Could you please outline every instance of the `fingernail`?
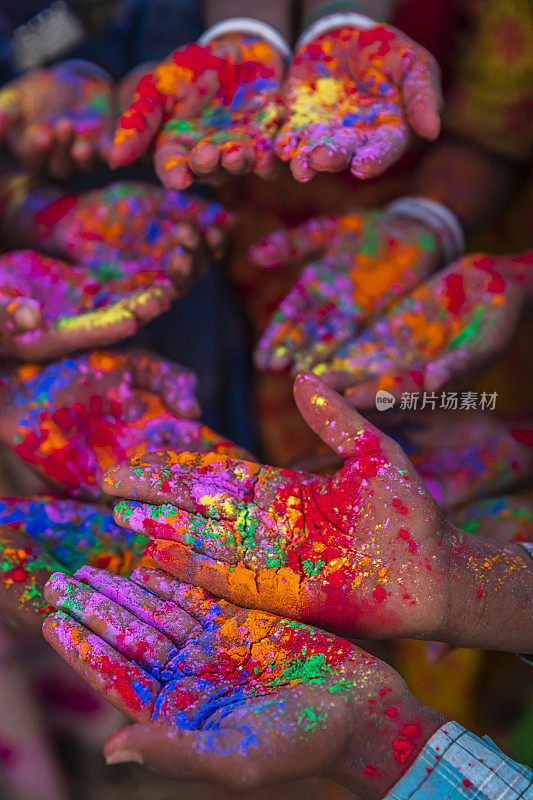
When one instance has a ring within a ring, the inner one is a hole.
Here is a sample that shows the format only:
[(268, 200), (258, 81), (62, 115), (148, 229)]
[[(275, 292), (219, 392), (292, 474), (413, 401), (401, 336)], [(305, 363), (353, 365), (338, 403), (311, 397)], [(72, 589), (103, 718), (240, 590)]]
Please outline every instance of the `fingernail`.
[(141, 765), (144, 763), (142, 755), (140, 753), (130, 750), (119, 750), (105, 756), (106, 765), (114, 765), (124, 763), (136, 763)]

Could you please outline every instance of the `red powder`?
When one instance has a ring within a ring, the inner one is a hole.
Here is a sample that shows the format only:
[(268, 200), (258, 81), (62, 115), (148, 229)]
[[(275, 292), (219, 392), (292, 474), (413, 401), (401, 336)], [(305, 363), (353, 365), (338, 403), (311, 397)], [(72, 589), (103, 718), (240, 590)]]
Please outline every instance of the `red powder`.
[(385, 590), (381, 585), (377, 585), (374, 589), (373, 591), (373, 595), (375, 599), (378, 603), (380, 603), (384, 601), (387, 595), (386, 591)]
[(457, 273), (453, 273), (446, 276), (445, 281), (447, 306), (450, 313), (456, 315), (460, 314), (465, 300), (465, 295), (463, 281), (463, 277)]

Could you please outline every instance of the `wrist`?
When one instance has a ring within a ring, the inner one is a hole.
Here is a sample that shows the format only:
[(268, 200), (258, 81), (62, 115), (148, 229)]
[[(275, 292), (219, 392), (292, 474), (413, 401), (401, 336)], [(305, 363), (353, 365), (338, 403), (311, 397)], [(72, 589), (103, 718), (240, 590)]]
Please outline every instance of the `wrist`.
[(399, 675), (395, 674), (395, 679), (385, 685), (376, 694), (378, 699), (366, 698), (364, 712), (359, 698), (353, 713), (354, 720), (344, 752), (333, 769), (327, 776), (344, 786), (363, 800), (380, 800), (402, 777), (415, 761), (426, 744), (447, 720), (441, 714), (412, 695)]
[(436, 237), (440, 244), (440, 248), (444, 265), (451, 263), (464, 254), (465, 246), (465, 239), (463, 229), (456, 215), (444, 204), (419, 196), (405, 196), (391, 202), (383, 209), (383, 213), (389, 216), (414, 220), (423, 225)]
[(531, 613), (533, 598), (533, 561), (525, 549), (518, 544), (504, 545), (468, 534), (455, 528), (448, 544), (450, 551), (450, 574), (454, 578), (450, 583), (448, 604), (441, 628), (433, 638), (451, 645), (485, 649), (504, 650), (512, 652), (533, 652), (533, 619)]

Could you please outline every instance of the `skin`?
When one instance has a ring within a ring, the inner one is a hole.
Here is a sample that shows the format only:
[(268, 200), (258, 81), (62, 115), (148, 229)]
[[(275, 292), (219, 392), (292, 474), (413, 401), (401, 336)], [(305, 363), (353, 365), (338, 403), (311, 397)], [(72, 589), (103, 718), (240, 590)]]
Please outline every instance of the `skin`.
[(103, 158), (109, 149), (113, 125), (112, 104), (112, 82), (102, 77), (91, 75), (67, 65), (58, 65), (47, 69), (33, 70), (3, 87), (0, 93), (0, 135), (20, 162), (33, 171), (44, 170), (57, 179), (65, 179), (76, 169), (90, 169), (98, 159)]
[[(467, 533), (477, 535), (497, 543), (533, 542), (533, 503), (527, 496), (513, 495), (502, 495), (504, 496), (486, 498), (456, 511), (453, 518), (456, 525)], [(443, 642), (428, 642), (425, 647), (424, 654), (428, 663), (438, 663), (455, 648)]]
[(343, 389), (349, 402), (362, 407), (374, 406), (376, 390), (386, 390), (399, 400), (403, 392), (437, 392), (451, 382), (470, 377), (502, 353), (511, 338), (522, 308), (524, 294), (518, 283), (505, 277), (506, 258), (483, 255), (471, 255), (457, 261), (422, 284), (391, 308), (388, 313), (371, 324), (360, 336), (346, 342), (329, 361), (316, 364), (312, 369), (338, 389)]
[(12, 213), (8, 227), (19, 229), (19, 240), (46, 252), (80, 262), (103, 276), (116, 277), (118, 262), (138, 262), (138, 271), (146, 270), (148, 265), (164, 271), (182, 293), (195, 277), (206, 269), (210, 260), (220, 254), (228, 230), (233, 220), (220, 204), (206, 201), (197, 196), (164, 190), (147, 183), (131, 181), (119, 181), (108, 186), (79, 195), (54, 195), (47, 189), (31, 193), (21, 205), (14, 219)]
[(0, 256), (0, 355), (26, 361), (56, 358), (84, 348), (109, 345), (135, 333), (138, 329), (170, 307), (178, 292), (163, 270), (147, 262), (113, 261), (113, 266), (100, 261), (91, 268), (81, 264), (73, 265), (61, 260), (42, 255), (34, 250), (18, 250)]
[(95, 351), (85, 355), (43, 365), (27, 364), (5, 373), (0, 383), (0, 394), (3, 412), (0, 421), (0, 440), (51, 483), (70, 496), (95, 500), (101, 496), (99, 485), (102, 472), (112, 464), (121, 462), (154, 447), (175, 447), (179, 450), (219, 451), (241, 456), (246, 452), (191, 418), (199, 415), (199, 409), (193, 395), (194, 375), (183, 368), (147, 353), (132, 351), (128, 354)]
[(251, 255), (256, 264), (267, 269), (299, 256), (320, 255), (319, 259), (305, 265), (301, 274), (291, 290), (280, 303), (256, 348), (255, 361), (260, 369), (283, 369), (289, 366), (296, 370), (307, 369), (329, 357), (347, 340), (354, 336), (373, 315), (380, 312), (436, 269), (440, 259), (440, 249), (434, 235), (418, 223), (385, 215), (378, 212), (355, 212), (335, 219), (320, 217), (294, 229), (275, 231), (252, 248)]
[(105, 569), (116, 574), (128, 574), (135, 566), (152, 563), (143, 553), (148, 540), (142, 536), (127, 534), (115, 524), (108, 507), (45, 496), (29, 498), (0, 497), (0, 617), (18, 630), (36, 635), (40, 633), (45, 615), (50, 612), (50, 607), (43, 596), (43, 588), (52, 573), (60, 571), (69, 575), (86, 564)]
[(450, 643), (516, 651), (533, 647), (533, 623), (527, 610), (533, 594), (533, 570), (528, 556), (518, 546), (499, 547), (459, 532), (446, 518), (399, 446), (358, 415), (342, 398), (311, 373), (304, 373), (295, 382), (295, 400), (308, 425), (345, 461), (343, 467), (331, 478), (207, 455), (149, 454), (129, 467), (114, 467), (104, 476), (103, 487), (112, 495), (131, 499), (114, 507), (115, 521), (154, 539), (150, 553), (156, 564), (177, 577), (236, 603), (291, 617), (319, 627), (352, 636), (372, 638), (405, 637), (438, 639)]
[(292, 173), (298, 181), (308, 181), (319, 171), (338, 172), (348, 167), (354, 175), (363, 179), (381, 174), (402, 155), (408, 144), (412, 131), (432, 141), (440, 131), (439, 111), (442, 103), (439, 70), (432, 56), (394, 27), (378, 24), (367, 30), (340, 28), (318, 36), (296, 52), (288, 73), (284, 91), (288, 117), (276, 138), (276, 150), (282, 160), (289, 161)]
[(118, 122), (109, 162), (115, 166), (131, 163), (147, 149), (157, 134), (153, 164), (162, 184), (171, 189), (182, 189), (198, 178), (212, 178), (223, 172), (234, 174), (253, 172), (265, 178), (272, 176), (276, 167), (273, 140), (281, 119), (282, 108), (278, 90), (285, 70), (282, 56), (260, 37), (237, 34), (218, 37), (205, 46), (191, 44), (177, 50), (153, 71), (142, 78), (137, 88), (134, 101)]
[(98, 691), (137, 724), (114, 733), (104, 748), (108, 764), (134, 760), (175, 778), (212, 782), (236, 790), (248, 790), (272, 783), (316, 774), (332, 778), (369, 800), (380, 797), (405, 772), (425, 742), (445, 720), (411, 696), (399, 675), (391, 667), (336, 636), (260, 611), (243, 609), (189, 586), (158, 570), (137, 569), (128, 581), (85, 567), (72, 578), (54, 574), (45, 589), (46, 599), (58, 610), (43, 624), (44, 635), (57, 652)]

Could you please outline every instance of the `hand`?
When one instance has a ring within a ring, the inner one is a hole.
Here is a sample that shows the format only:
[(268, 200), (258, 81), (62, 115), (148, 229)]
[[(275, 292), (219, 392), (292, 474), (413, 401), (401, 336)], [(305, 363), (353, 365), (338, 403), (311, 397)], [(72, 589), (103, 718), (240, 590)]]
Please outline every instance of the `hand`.
[(283, 56), (262, 38), (237, 33), (218, 37), (205, 46), (191, 44), (178, 50), (139, 82), (133, 103), (120, 119), (110, 157), (111, 163), (116, 166), (131, 163), (147, 149), (155, 135), (162, 129), (155, 146), (154, 167), (163, 185), (171, 189), (184, 189), (196, 178), (206, 178), (219, 173), (221, 169), (233, 174), (253, 172), (263, 177), (271, 177), (276, 167), (273, 140), (281, 118), (281, 104), (279, 89), (284, 70)]
[(387, 426), (387, 433), (402, 446), (424, 483), (441, 506), (447, 509), (452, 509), (477, 498), (510, 488), (527, 480), (533, 473), (532, 425), (530, 421), (516, 419), (510, 420), (496, 416), (491, 412), (430, 410), (417, 413), (401, 412), (393, 424)]
[(368, 178), (381, 174), (402, 155), (408, 144), (411, 127), (415, 133), (433, 141), (440, 131), (439, 111), (442, 103), (439, 70), (434, 57), (394, 27), (377, 24), (368, 30), (342, 28), (321, 34), (298, 50), (290, 67), (285, 88), (285, 100), (289, 116), (276, 138), (277, 153), (282, 160), (289, 161), (293, 176), (300, 181), (310, 180), (317, 171), (337, 172), (347, 167), (359, 178)]
[(179, 450), (218, 451), (241, 455), (245, 452), (200, 423), (186, 418), (198, 416), (199, 409), (193, 395), (194, 375), (179, 366), (153, 356), (133, 351), (127, 354), (94, 351), (89, 354), (41, 366), (25, 365), (5, 374), (0, 382), (0, 394), (3, 412), (0, 418), (0, 440), (40, 473), (70, 496), (91, 499), (100, 498), (99, 482), (102, 471), (148, 449), (174, 447)]
[(410, 695), (402, 679), (391, 667), (343, 640), (307, 626), (295, 624), (263, 612), (244, 610), (182, 583), (157, 570), (137, 569), (128, 581), (85, 566), (73, 579), (60, 574), (52, 576), (45, 590), (46, 598), (58, 611), (45, 621), (43, 634), (58, 653), (98, 691), (137, 724), (112, 734), (104, 749), (108, 764), (135, 760), (174, 778), (215, 782), (232, 789), (248, 790), (270, 783), (320, 774), (344, 784), (363, 798), (378, 798), (404, 773), (426, 741), (445, 720)]
[(44, 256), (33, 250), (21, 250), (0, 255), (0, 355), (27, 361), (56, 358), (81, 349), (112, 344), (135, 333), (138, 329), (169, 308), (178, 293), (175, 286), (161, 269), (145, 263), (118, 261), (99, 263), (93, 268), (68, 263)]
[(40, 635), (44, 616), (51, 610), (43, 595), (44, 585), (54, 571), (72, 573), (87, 564), (118, 574), (127, 574), (138, 565), (148, 565), (152, 562), (143, 552), (148, 541), (145, 537), (128, 533), (116, 525), (108, 508), (100, 506), (46, 496), (28, 498), (0, 497), (0, 618), (22, 631)]
[[(526, 610), (533, 594), (533, 566), (525, 552), (483, 544), (460, 533), (445, 517), (399, 446), (370, 424), (312, 373), (304, 373), (295, 382), (295, 399), (304, 418), (316, 433), (346, 461), (333, 479), (209, 455), (183, 454), (148, 454), (131, 466), (112, 467), (102, 481), (107, 493), (136, 500), (115, 505), (115, 521), (156, 540), (149, 554), (162, 569), (231, 601), (287, 616), (357, 638), (414, 637), (512, 650), (528, 642), (533, 648), (533, 622)], [(505, 603), (506, 626), (502, 626), (501, 604)]]
[(320, 218), (308, 221), (301, 226), (272, 233), (251, 249), (251, 256), (260, 267), (270, 268), (292, 258), (320, 255), (320, 259), (307, 264), (291, 290), (278, 306), (255, 351), (255, 362), (260, 369), (282, 369), (288, 366), (301, 371), (327, 358), (349, 338), (354, 336), (365, 322), (436, 269), (440, 258), (440, 249), (434, 235), (421, 225), (410, 220), (395, 218), (379, 212), (354, 212), (337, 218)]
[[(170, 277), (182, 293), (188, 287), (193, 278), (206, 269), (210, 260), (220, 253), (233, 219), (220, 204), (209, 202), (197, 196), (164, 190), (146, 183), (130, 181), (119, 181), (105, 188), (91, 191), (77, 196), (63, 195), (50, 204), (46, 204), (35, 214), (31, 236), (33, 247), (82, 263), (102, 278), (107, 273), (108, 278), (120, 278), (120, 262), (138, 262), (139, 273), (156, 266)], [(30, 196), (27, 205), (32, 205)]]
[(346, 390), (346, 398), (355, 405), (366, 407), (374, 406), (376, 390), (384, 389), (399, 400), (402, 394), (424, 390), (436, 392), (451, 382), (470, 377), (504, 351), (513, 334), (523, 304), (523, 293), (517, 284), (503, 278), (499, 263), (505, 266), (506, 258), (482, 255), (473, 255), (461, 259), (435, 275), (391, 308), (388, 313), (371, 324), (362, 335), (346, 342), (329, 361), (314, 365), (313, 370), (337, 388)]
[(92, 73), (90, 64), (86, 70), (81, 64), (71, 65), (67, 63), (44, 69), (34, 70), (6, 85), (0, 92), (0, 137), (7, 141), (16, 157), (26, 166), (34, 171), (45, 169), (56, 179), (66, 179), (75, 168), (89, 169), (97, 159), (104, 158), (110, 145), (113, 122), (112, 113), (112, 83), (104, 74)]

